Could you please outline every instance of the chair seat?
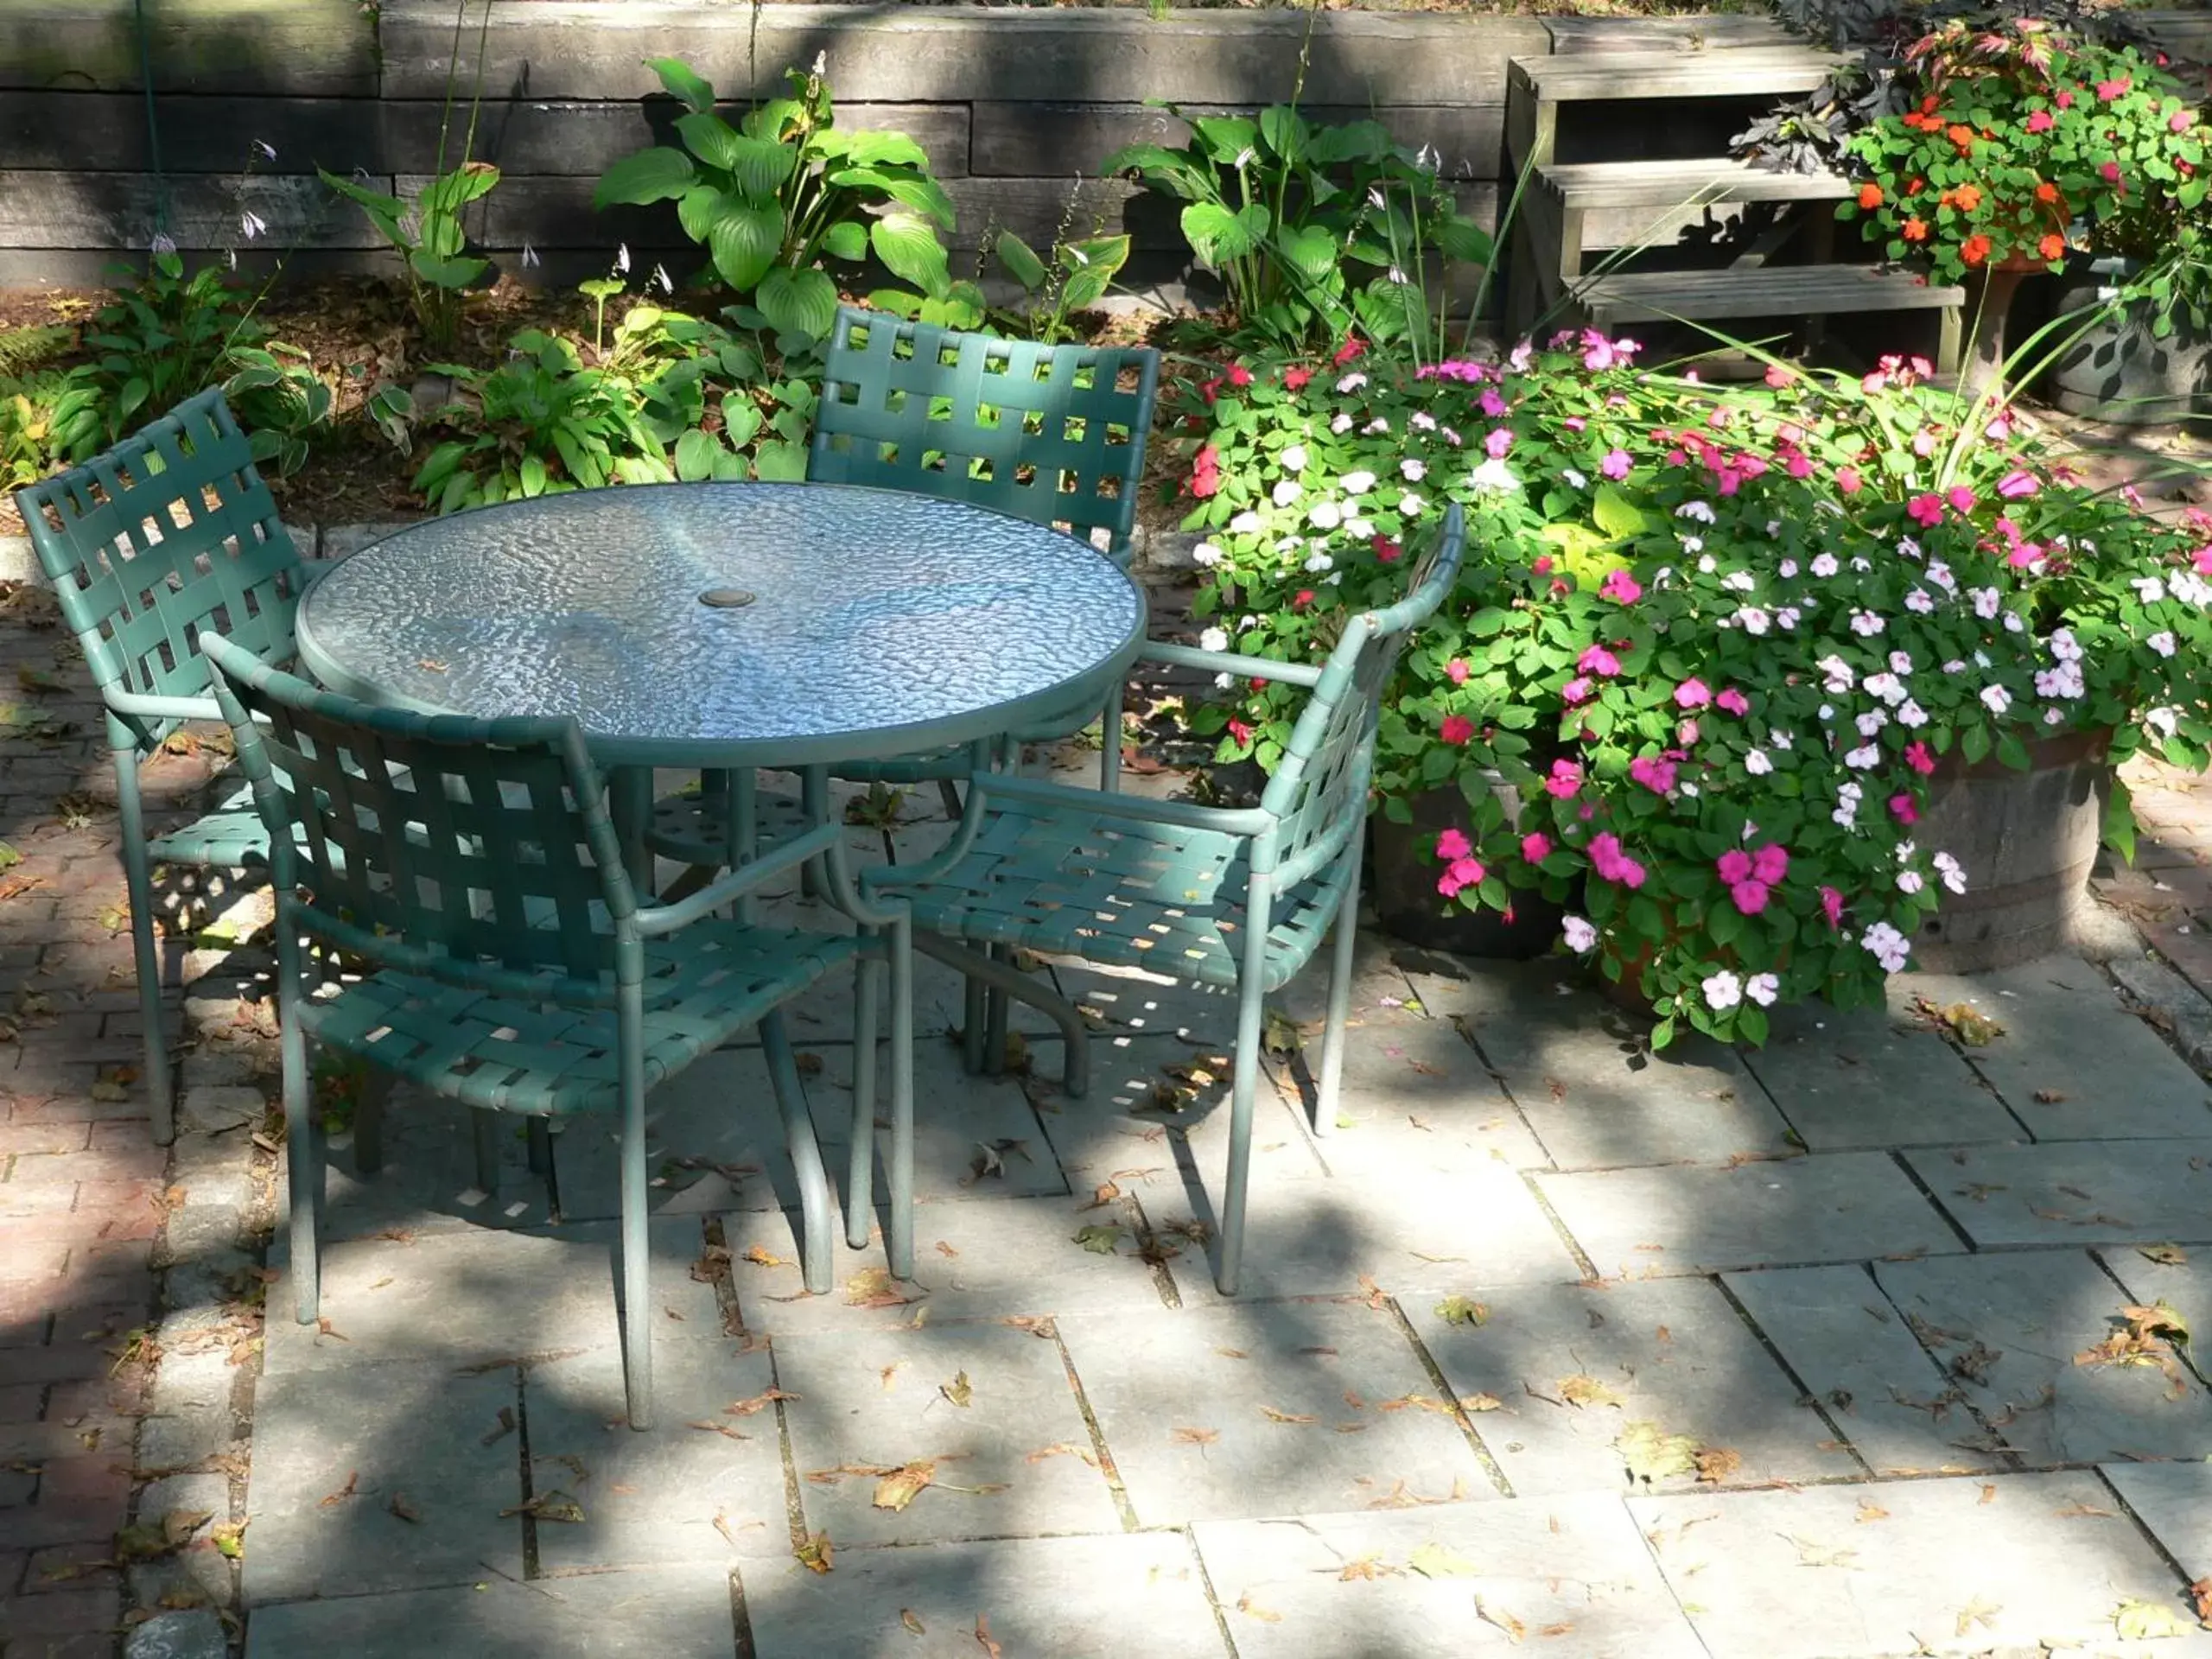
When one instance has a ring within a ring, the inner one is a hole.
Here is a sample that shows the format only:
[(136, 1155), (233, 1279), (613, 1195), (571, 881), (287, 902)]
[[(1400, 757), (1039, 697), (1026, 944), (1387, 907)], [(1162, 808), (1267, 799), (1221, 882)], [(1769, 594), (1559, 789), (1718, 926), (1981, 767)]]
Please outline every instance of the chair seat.
[[(474, 1107), (550, 1116), (620, 1109), (616, 1013), (470, 990), (422, 976), (385, 970), (299, 1007), (302, 1027), (314, 1038), (366, 1058), (394, 1074)], [(861, 946), (854, 938), (706, 921), (665, 938), (647, 940), (642, 1047), (646, 1089), (676, 1075), (775, 1009), (781, 1001), (855, 958)]]
[(266, 830), (254, 806), (250, 785), (242, 786), (228, 795), (212, 810), (175, 830), (149, 839), (148, 848), (149, 861), (221, 868), (266, 863), (269, 842)]
[[(1219, 831), (1188, 829), (1075, 810), (1033, 812), (1010, 806), (994, 810), (966, 856), (927, 886), (892, 890), (912, 901), (914, 927), (977, 944), (1019, 946), (1110, 965), (1137, 966), (1169, 977), (1232, 987), (1238, 983), (1248, 880), (1242, 839)], [(1274, 990), (1294, 976), (1326, 934), (1342, 885), (1325, 879), (1306, 882), (1278, 897), (1272, 912), (1263, 989)]]
[[(702, 792), (666, 795), (655, 802), (645, 844), (657, 855), (690, 865), (718, 868), (727, 862), (728, 823), (727, 793)], [(764, 853), (806, 832), (811, 825), (801, 803), (792, 797), (761, 792), (755, 795), (757, 850)]]

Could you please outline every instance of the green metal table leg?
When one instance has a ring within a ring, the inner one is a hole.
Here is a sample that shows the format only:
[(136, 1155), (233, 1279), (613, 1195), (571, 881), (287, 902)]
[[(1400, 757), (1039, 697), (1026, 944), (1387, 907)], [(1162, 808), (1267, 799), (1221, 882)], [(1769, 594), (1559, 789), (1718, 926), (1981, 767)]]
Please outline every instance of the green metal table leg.
[(653, 779), (651, 768), (626, 766), (611, 769), (608, 778), (609, 805), (632, 886), (640, 902), (648, 902), (654, 893), (653, 879), (654, 860), (645, 839), (652, 819)]
[(831, 1281), (831, 1234), (828, 1187), (817, 1135), (779, 1009), (766, 1017), (760, 1024), (763, 1047), (786, 1133), (786, 1144), (801, 1195), (803, 1274), (806, 1289), (816, 1295), (828, 1293)]

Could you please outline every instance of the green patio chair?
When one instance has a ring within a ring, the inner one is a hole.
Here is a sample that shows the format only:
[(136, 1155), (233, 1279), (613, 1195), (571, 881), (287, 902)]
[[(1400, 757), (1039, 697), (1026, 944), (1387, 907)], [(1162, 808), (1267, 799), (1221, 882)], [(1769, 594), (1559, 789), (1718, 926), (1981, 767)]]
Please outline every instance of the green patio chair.
[[(472, 720), (374, 709), (318, 690), (224, 639), (202, 645), (271, 848), (296, 1317), (312, 1323), (320, 1311), (317, 1243), (322, 1182), (306, 1047), (309, 1037), (469, 1107), (547, 1119), (609, 1112), (620, 1116), (622, 1330), (631, 1423), (643, 1429), (652, 1420), (645, 1099), (648, 1090), (758, 1024), (801, 1191), (805, 1281), (817, 1294), (830, 1289), (830, 1221), (827, 1186), (779, 1007), (786, 1000), (844, 965), (861, 969), (862, 1005), (872, 1007), (872, 963), (905, 947), (905, 920), (859, 938), (760, 928), (709, 917), (829, 849), (842, 831), (825, 823), (674, 905), (639, 906), (581, 729), (566, 719)], [(911, 1116), (910, 1071), (893, 1063), (893, 1120)], [(864, 1109), (874, 1088), (874, 1067), (858, 1067), (855, 1084)], [(894, 957), (893, 998), (910, 994)]]
[(1239, 1003), (1226, 1188), (1221, 1209), (1217, 1284), (1233, 1295), (1239, 1280), (1254, 1103), (1261, 1053), (1263, 998), (1300, 971), (1333, 925), (1334, 945), (1316, 1110), (1317, 1132), (1332, 1126), (1342, 1071), (1369, 786), (1382, 690), (1407, 640), (1456, 584), (1464, 527), (1455, 504), (1431, 534), (1406, 598), (1386, 609), (1351, 616), (1325, 664), (1319, 667), (1168, 645), (1149, 646), (1143, 660), (1311, 688), (1283, 755), (1255, 807), (1232, 810), (1129, 798), (979, 770), (959, 835), (933, 860), (866, 871), (862, 886), (908, 899), (918, 945), (1003, 993), (1039, 1005), (1059, 1024), (1071, 1054), (1083, 1044), (1082, 1017), (1013, 968), (979, 951), (1019, 947), (1235, 989)]
[(16, 498), (40, 562), (105, 702), (106, 733), (117, 773), (120, 831), (144, 1037), (144, 1071), (154, 1139), (166, 1144), (173, 1136), (173, 1096), (155, 936), (151, 870), (158, 863), (232, 868), (264, 860), (267, 837), (244, 789), (194, 823), (148, 840), (138, 767), (183, 721), (220, 719), (198, 644), (203, 632), (226, 635), (236, 647), (274, 662), (293, 658), (293, 613), (308, 579), (304, 565), (251, 459), (249, 443), (217, 389), (201, 392), (87, 463), (16, 492)]
[[(957, 331), (848, 307), (840, 308), (830, 338), (808, 467), (809, 481), (889, 488), (962, 501), (1073, 533), (1126, 568), (1157, 388), (1159, 354), (1147, 347), (1053, 346)], [(713, 867), (726, 840), (728, 779), (709, 774), (696, 794), (667, 797), (657, 804), (650, 842), (658, 854), (690, 865)], [(951, 786), (968, 777), (969, 753), (962, 747), (841, 770), (843, 778), (895, 785), (935, 782), (946, 791), (949, 812), (960, 810)], [(1118, 781), (1121, 701), (1118, 689), (1106, 708), (1082, 707), (1008, 735), (1013, 741), (1046, 741), (1071, 734), (1103, 715), (1102, 783), (1110, 790)], [(791, 806), (765, 795), (759, 803), (764, 842), (804, 821)]]

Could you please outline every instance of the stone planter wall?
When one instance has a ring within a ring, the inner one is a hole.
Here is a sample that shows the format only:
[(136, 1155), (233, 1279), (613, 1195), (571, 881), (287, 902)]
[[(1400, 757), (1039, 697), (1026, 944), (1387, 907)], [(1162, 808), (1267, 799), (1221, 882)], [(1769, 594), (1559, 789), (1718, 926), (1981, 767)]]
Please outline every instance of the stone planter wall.
[[(547, 281), (603, 273), (619, 242), (677, 270), (696, 257), (667, 208), (591, 212), (592, 183), (613, 158), (668, 137), (676, 111), (643, 59), (685, 57), (732, 100), (780, 86), (782, 70), (825, 54), (842, 122), (906, 130), (928, 150), (959, 211), (958, 248), (976, 249), (995, 225), (1046, 243), (1074, 200), (1076, 226), (1131, 232), (1139, 276), (1174, 270), (1185, 262), (1172, 206), (1093, 175), (1104, 156), (1131, 140), (1181, 141), (1182, 124), (1142, 102), (1157, 96), (1204, 107), (1254, 106), (1289, 96), (1308, 19), (1302, 10), (1146, 12), (943, 6), (747, 5), (726, 0), (493, 0), (478, 151), (506, 174), (471, 220), (472, 233), (508, 269), (531, 246)], [(119, 251), (145, 248), (161, 212), (181, 248), (262, 262), (296, 247), (296, 269), (374, 264), (382, 245), (359, 212), (329, 200), (313, 173), (317, 163), (406, 194), (433, 168), (454, 41), (453, 0), (388, 0), (369, 16), (357, 0), (158, 0), (143, 56), (130, 0), (0, 0), (0, 283), (93, 281)], [(1721, 48), (1781, 38), (1764, 18), (1588, 20), (1330, 11), (1316, 17), (1303, 105), (1319, 119), (1380, 116), (1403, 143), (1433, 145), (1477, 213), (1496, 215), (1507, 61), (1515, 55), (1635, 48)], [(459, 52), (464, 105), (482, 10), (474, 0)], [(151, 63), (158, 156), (149, 137), (143, 64)], [(269, 227), (249, 245), (239, 228), (249, 210)]]

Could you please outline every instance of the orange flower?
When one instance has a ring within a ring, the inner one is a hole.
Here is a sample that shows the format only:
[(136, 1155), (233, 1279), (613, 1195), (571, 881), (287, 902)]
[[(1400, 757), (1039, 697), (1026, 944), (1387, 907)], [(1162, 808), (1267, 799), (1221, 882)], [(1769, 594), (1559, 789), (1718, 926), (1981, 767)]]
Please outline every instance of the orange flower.
[(1977, 186), (1968, 184), (1959, 187), (1953, 194), (1953, 200), (1955, 206), (1963, 212), (1971, 212), (1979, 207), (1982, 198), (1981, 194)]
[(1933, 113), (1939, 106), (1939, 99), (1935, 94), (1928, 94), (1922, 101), (1920, 107), (1922, 113)]
[(1960, 249), (1960, 257), (1967, 266), (1979, 266), (1986, 260), (1992, 250), (1992, 240), (1986, 235), (1977, 234), (1967, 238)]
[(2056, 262), (2063, 257), (2066, 250), (2066, 244), (2063, 238), (2055, 233), (2047, 233), (2039, 239), (2038, 252), (2046, 262)]
[(1858, 206), (1863, 210), (1872, 210), (1881, 206), (1885, 198), (1882, 188), (1878, 183), (1869, 182), (1860, 186), (1857, 197)]
[(1970, 150), (1976, 136), (1971, 128), (1962, 124), (1954, 124), (1947, 129), (1947, 137), (1962, 151)]
[(2054, 183), (2044, 181), (2037, 186), (2035, 194), (2037, 201), (2046, 204), (2055, 204), (2060, 200), (2059, 191)]
[(1908, 184), (1905, 194), (1910, 197), (1920, 194), (1926, 188), (1926, 181), (1923, 178), (1915, 177)]
[(1930, 229), (1924, 221), (1916, 217), (1907, 219), (1902, 226), (1901, 232), (1903, 238), (1909, 242), (1919, 242), (1927, 239)]

